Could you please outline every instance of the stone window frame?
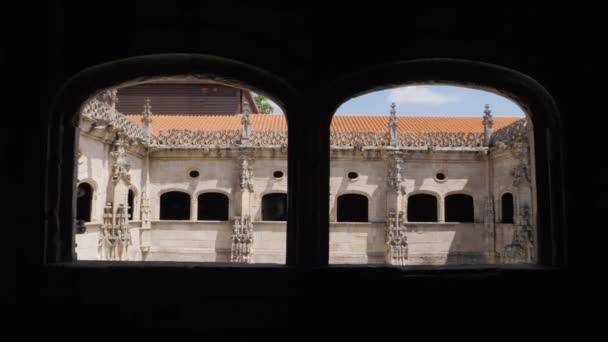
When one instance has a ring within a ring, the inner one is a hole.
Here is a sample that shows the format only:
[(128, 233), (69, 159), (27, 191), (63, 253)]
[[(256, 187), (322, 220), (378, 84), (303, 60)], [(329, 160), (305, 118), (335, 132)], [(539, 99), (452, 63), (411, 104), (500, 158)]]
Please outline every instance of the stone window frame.
[(443, 195), (438, 192), (427, 190), (421, 190), (419, 189), (406, 194), (406, 203), (410, 204), (409, 203), (411, 197), (417, 195), (429, 195), (435, 197), (436, 201), (437, 219), (436, 221), (410, 221), (407, 212), (406, 208), (405, 214), (408, 222), (419, 223), (419, 222), (424, 223), (444, 223), (444, 206)]
[[(85, 183), (91, 186), (92, 191), (91, 198), (90, 219), (91, 219), (88, 223), (97, 223), (101, 221), (99, 220), (95, 220), (97, 216), (96, 204), (97, 205), (98, 205), (97, 200), (98, 188), (97, 184), (93, 179), (89, 178), (84, 178), (86, 179), (78, 180), (76, 186), (76, 190), (81, 184)], [(79, 158), (77, 155), (77, 162)]]
[(356, 195), (361, 196), (366, 198), (367, 202), (367, 221), (359, 222), (355, 223), (375, 223), (371, 221), (372, 214), (372, 196), (364, 191), (352, 190), (347, 190), (343, 192), (336, 194), (335, 199), (334, 207), (335, 213), (335, 219), (334, 223), (354, 223), (347, 221), (338, 221), (338, 200), (341, 196), (348, 195)]
[(132, 185), (128, 185), (128, 190), (133, 192), (133, 218), (129, 221), (140, 221), (141, 219), (141, 211), (140, 213), (141, 207), (140, 209), (141, 204), (140, 202), (141, 200), (139, 196), (139, 191), (136, 186)]
[[(398, 86), (436, 84), (463, 86), (492, 92), (507, 97), (520, 105), (533, 123), (533, 176), (537, 189), (538, 265), (559, 266), (565, 264), (564, 241), (565, 213), (564, 209), (563, 174), (564, 167), (562, 123), (558, 108), (550, 93), (535, 80), (518, 71), (482, 62), (456, 59), (436, 58), (392, 62), (338, 76), (320, 83), (315, 93), (300, 91), (278, 76), (254, 66), (221, 57), (196, 54), (164, 54), (133, 57), (97, 65), (81, 71), (65, 83), (55, 98), (51, 109), (48, 142), (45, 211), (50, 214), (45, 227), (45, 253), (43, 263), (74, 262), (75, 258), (73, 229), (69, 224), (72, 220), (74, 199), (76, 155), (78, 143), (76, 116), (85, 100), (92, 94), (119, 84), (124, 85), (166, 76), (195, 75), (213, 79), (247, 88), (270, 97), (285, 110), (289, 129), (288, 169), (289, 209), (287, 224), (287, 266), (302, 267), (323, 267), (329, 264), (329, 182), (319, 182), (318, 179), (329, 179), (329, 127), (336, 108), (351, 98), (382, 89)], [(483, 265), (474, 265), (475, 270)]]
[(193, 221), (193, 208), (196, 208), (196, 202), (193, 198), (191, 191), (185, 189), (175, 188), (167, 188), (159, 190), (156, 198), (155, 215), (153, 219), (155, 221), (176, 221), (174, 220), (164, 220), (160, 218), (161, 208), (161, 198), (164, 194), (169, 193), (176, 192), (183, 193), (189, 196), (189, 200), (188, 202), (190, 206), (190, 218), (186, 220), (176, 220), (179, 221)]
[[(509, 189), (502, 190), (496, 198), (495, 201), (495, 213), (496, 223), (501, 224), (517, 224), (518, 220), (517, 221), (518, 209), (518, 198), (516, 189), (507, 188)], [(513, 223), (503, 223), (503, 215), (502, 206), (503, 196), (508, 193), (512, 195), (513, 201), (512, 206), (513, 204)]]
[(198, 216), (199, 196), (208, 193), (218, 193), (223, 195), (227, 197), (228, 201), (228, 220), (218, 221), (219, 222), (229, 222), (230, 220), (231, 214), (233, 214), (233, 207), (232, 209), (233, 202), (233, 198), (230, 192), (222, 189), (216, 188), (210, 188), (206, 189), (196, 190), (191, 197), (191, 201), (195, 203), (192, 206), (196, 208), (196, 221), (201, 222), (216, 222), (216, 220), (199, 220)]

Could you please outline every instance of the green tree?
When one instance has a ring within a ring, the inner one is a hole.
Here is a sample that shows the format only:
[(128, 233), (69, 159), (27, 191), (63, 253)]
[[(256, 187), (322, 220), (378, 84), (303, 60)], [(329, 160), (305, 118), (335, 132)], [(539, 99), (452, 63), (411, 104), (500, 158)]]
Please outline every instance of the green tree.
[(272, 104), (270, 103), (269, 99), (264, 96), (256, 94), (254, 98), (257, 106), (260, 112), (261, 113), (266, 114), (270, 114), (274, 113), (274, 108)]

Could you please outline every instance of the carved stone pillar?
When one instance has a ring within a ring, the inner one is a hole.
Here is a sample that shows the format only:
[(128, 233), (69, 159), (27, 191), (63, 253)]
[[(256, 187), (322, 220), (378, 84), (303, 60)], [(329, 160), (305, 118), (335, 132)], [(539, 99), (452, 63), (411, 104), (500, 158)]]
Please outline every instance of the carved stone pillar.
[(387, 264), (394, 265), (406, 265), (408, 257), (407, 230), (405, 224), (404, 214), (402, 210), (397, 214), (395, 210), (391, 209), (387, 220), (385, 242), (386, 242), (385, 261)]
[(102, 260), (128, 260), (128, 249), (132, 242), (130, 233), (127, 208), (128, 208), (128, 191), (131, 184), (131, 179), (129, 174), (130, 166), (126, 158), (125, 144), (125, 140), (123, 136), (119, 135), (113, 144), (113, 148), (110, 154), (112, 162), (112, 170), (110, 182), (108, 184), (108, 202), (104, 210), (104, 220), (98, 241), (99, 251), (99, 258)]
[(239, 165), (238, 169), (239, 174), (240, 205), (237, 209), (237, 215), (234, 217), (233, 224), (231, 251), (231, 261), (234, 262), (248, 263), (252, 261), (253, 227), (253, 217), (251, 207), (252, 195), (253, 197), (252, 168), (250, 164), (252, 153), (249, 149), (242, 149), (240, 152)]
[(250, 263), (252, 259), (253, 229), (253, 225), (251, 221), (251, 217), (247, 215), (248, 216), (235, 216), (232, 228), (233, 229), (231, 239), (231, 262), (242, 263)]
[(387, 217), (385, 235), (385, 242), (386, 246), (385, 253), (385, 263), (392, 265), (405, 265), (408, 257), (408, 247), (406, 234), (407, 230), (406, 225), (405, 205), (406, 193), (403, 174), (404, 170), (404, 164), (401, 151), (389, 151), (388, 159), (388, 184), (386, 196), (387, 200)]

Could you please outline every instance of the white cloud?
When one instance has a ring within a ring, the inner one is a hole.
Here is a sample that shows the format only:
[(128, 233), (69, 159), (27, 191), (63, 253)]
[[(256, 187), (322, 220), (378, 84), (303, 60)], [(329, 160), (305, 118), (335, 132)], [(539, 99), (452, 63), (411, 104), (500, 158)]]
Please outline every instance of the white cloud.
[(451, 103), (459, 103), (463, 101), (462, 97), (457, 95), (443, 94), (434, 91), (428, 86), (409, 86), (399, 88), (391, 89), (387, 98), (388, 102), (394, 102), (397, 104), (414, 104), (431, 105), (436, 106)]

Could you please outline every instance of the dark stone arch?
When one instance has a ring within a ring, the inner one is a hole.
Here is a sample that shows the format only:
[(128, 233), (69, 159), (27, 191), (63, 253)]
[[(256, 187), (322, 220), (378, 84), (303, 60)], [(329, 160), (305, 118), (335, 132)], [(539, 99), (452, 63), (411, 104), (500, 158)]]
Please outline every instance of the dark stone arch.
[(438, 217), (437, 212), (437, 199), (435, 196), (428, 194), (417, 194), (409, 196), (407, 204), (407, 218), (409, 222), (437, 222)]
[(342, 194), (337, 199), (337, 222), (368, 222), (368, 199), (366, 196), (358, 194)]
[(465, 194), (452, 194), (445, 197), (444, 203), (445, 207), (445, 222), (474, 222), (474, 201), (472, 196)]
[(164, 193), (160, 197), (160, 220), (190, 220), (190, 195), (186, 193), (177, 191), (173, 191)]
[(267, 221), (287, 221), (287, 194), (281, 193), (270, 193), (262, 196), (262, 220)]
[(227, 195), (221, 193), (215, 192), (207, 192), (198, 195), (197, 204), (198, 202), (197, 220), (203, 220), (226, 221), (229, 219), (229, 199)]
[(82, 183), (78, 185), (77, 192), (77, 207), (76, 220), (81, 220), (87, 222), (91, 222), (92, 203), (93, 195), (93, 188), (90, 184), (86, 183)]
[(514, 199), (512, 194), (510, 193), (506, 193), (502, 195), (501, 200), (501, 211), (502, 223), (507, 223), (511, 224), (514, 223)]

